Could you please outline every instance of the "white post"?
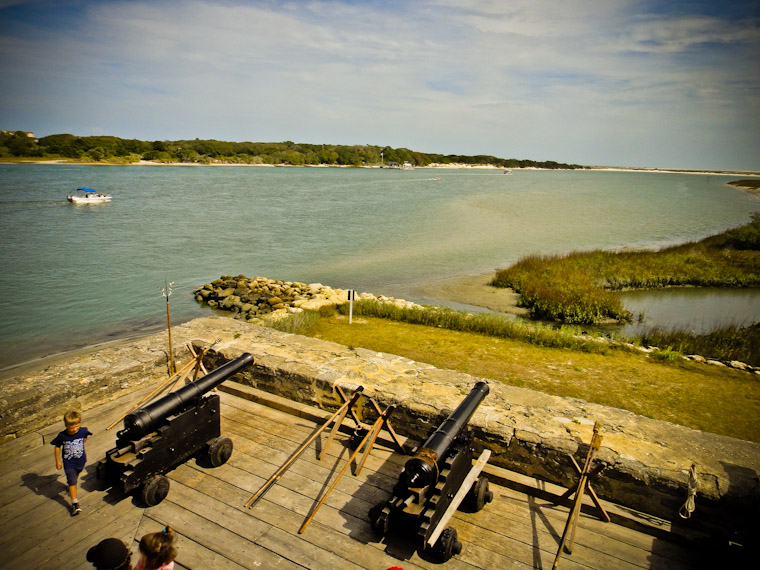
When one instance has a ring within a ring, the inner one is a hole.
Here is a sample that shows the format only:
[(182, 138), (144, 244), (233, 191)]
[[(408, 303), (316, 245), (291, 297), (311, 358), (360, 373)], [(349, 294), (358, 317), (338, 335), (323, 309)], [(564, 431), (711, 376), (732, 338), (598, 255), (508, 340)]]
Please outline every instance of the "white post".
[(350, 306), (349, 307), (349, 324), (353, 324), (352, 323), (353, 301), (355, 296), (355, 291), (353, 290), (348, 290), (348, 297)]

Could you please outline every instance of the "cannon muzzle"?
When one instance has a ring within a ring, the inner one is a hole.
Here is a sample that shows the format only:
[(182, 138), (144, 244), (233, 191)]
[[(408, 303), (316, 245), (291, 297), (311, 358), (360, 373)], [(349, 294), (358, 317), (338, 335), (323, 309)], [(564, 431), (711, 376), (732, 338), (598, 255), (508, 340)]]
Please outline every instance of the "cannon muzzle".
[(436, 481), (440, 470), (439, 465), (445, 458), (454, 441), (467, 426), (470, 420), (482, 401), (489, 392), (489, 387), (487, 383), (481, 381), (476, 384), (465, 398), (452, 413), (424, 443), (413, 457), (406, 462), (404, 470), (406, 480), (408, 487), (421, 487)]
[(240, 357), (225, 364), (201, 378), (128, 415), (124, 419), (124, 429), (118, 432), (118, 437), (136, 440), (155, 430), (171, 416), (179, 413), (193, 404), (205, 394), (232, 376), (243, 368), (253, 363), (253, 356), (249, 353), (243, 353)]

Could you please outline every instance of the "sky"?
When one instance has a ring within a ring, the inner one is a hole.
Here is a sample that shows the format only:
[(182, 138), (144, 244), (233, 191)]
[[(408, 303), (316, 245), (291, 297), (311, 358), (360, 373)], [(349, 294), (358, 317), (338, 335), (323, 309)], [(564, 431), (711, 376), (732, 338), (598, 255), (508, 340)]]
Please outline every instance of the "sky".
[(53, 134), (107, 135), (144, 140), (212, 139), (234, 141), (388, 145), (429, 153), (493, 156), (588, 165), (725, 170), (760, 170), (760, 3), (756, 0), (419, 0), (333, 1), (227, 0), (0, 0), (0, 129), (33, 131), (37, 137)]

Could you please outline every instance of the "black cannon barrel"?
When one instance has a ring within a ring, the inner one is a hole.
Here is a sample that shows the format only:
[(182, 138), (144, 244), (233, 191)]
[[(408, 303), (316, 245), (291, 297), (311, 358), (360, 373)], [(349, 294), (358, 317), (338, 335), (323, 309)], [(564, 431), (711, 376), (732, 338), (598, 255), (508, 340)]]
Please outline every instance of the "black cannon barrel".
[(480, 381), (476, 384), (465, 398), (451, 414), (425, 442), (415, 456), (406, 462), (404, 470), (406, 474), (409, 486), (422, 486), (430, 483), (437, 479), (438, 464), (447, 454), (452, 444), (469, 422), (471, 418), (489, 391), (488, 383)]
[(155, 430), (164, 422), (166, 418), (183, 410), (190, 404), (208, 392), (245, 367), (253, 363), (253, 356), (249, 353), (244, 353), (239, 357), (221, 366), (200, 379), (188, 384), (177, 390), (128, 415), (124, 419), (124, 429), (119, 432), (117, 436), (131, 439), (137, 439)]

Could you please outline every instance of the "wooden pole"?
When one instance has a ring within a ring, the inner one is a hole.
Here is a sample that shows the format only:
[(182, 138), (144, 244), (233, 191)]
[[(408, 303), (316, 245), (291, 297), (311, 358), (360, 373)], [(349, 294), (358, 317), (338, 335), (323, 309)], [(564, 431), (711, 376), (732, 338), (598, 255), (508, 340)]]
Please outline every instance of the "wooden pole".
[(436, 527), (426, 542), (427, 546), (433, 547), (448, 523), (471, 489), (473, 484), (484, 468), (492, 452), (488, 449), (484, 449), (475, 464), (462, 482), (459, 489), (446, 510), (438, 522)]
[(372, 429), (365, 447), (364, 453), (361, 458), (354, 473), (355, 477), (359, 475), (378, 436), (383, 426), (387, 426), (387, 418), (391, 415), (390, 414), (381, 414), (381, 421), (376, 423), (377, 427)]
[(354, 404), (361, 394), (364, 388), (360, 386), (349, 401), (345, 403), (311, 436), (288, 458), (285, 462), (244, 505), (249, 508), (256, 504), (263, 496), (279, 479), (319, 435), (337, 418), (342, 415), (345, 416), (345, 410)]
[(359, 453), (364, 445), (371, 437), (373, 442), (384, 423), (388, 419), (395, 409), (395, 405), (391, 405), (385, 411), (375, 422), (372, 427), (352, 454), (334, 481), (322, 497), (316, 506), (308, 517), (304, 522), (297, 533), (302, 534), (326, 499), (329, 494), (337, 484), (340, 479)]
[(584, 465), (581, 473), (579, 482), (573, 505), (567, 520), (553, 564), (552, 568), (556, 570), (563, 550), (566, 546), (568, 551), (571, 555), (573, 546), (577, 524), (577, 519), (581, 508), (584, 492), (587, 482), (588, 473), (594, 454), (600, 448), (602, 437), (598, 434), (602, 424), (597, 421), (594, 425), (592, 438)]
[(142, 399), (125, 413), (106, 428), (106, 430), (112, 429), (116, 424), (122, 420), (129, 414), (151, 399), (162, 390), (177, 377), (180, 381), (183, 376), (187, 375), (191, 367), (196, 361), (192, 360), (187, 363), (175, 374), (173, 374), (166, 380), (149, 394)]
[(172, 287), (175, 282), (165, 282), (165, 288), (159, 286), (159, 288), (166, 299), (167, 321), (169, 349), (169, 373), (174, 375), (176, 369), (173, 352), (171, 331), (170, 314), (170, 307), (169, 298), (172, 293)]
[(343, 421), (350, 407), (344, 404), (340, 413), (335, 419), (333, 427), (326, 441), (322, 447), (321, 451), (318, 457), (318, 460), (322, 460), (326, 453), (334, 438), (334, 437)]
[(175, 374), (175, 365), (173, 352), (172, 341), (171, 329), (170, 316), (170, 306), (169, 299), (168, 295), (166, 299), (167, 321), (168, 334), (169, 352), (169, 361), (170, 359), (169, 370), (170, 374)]

